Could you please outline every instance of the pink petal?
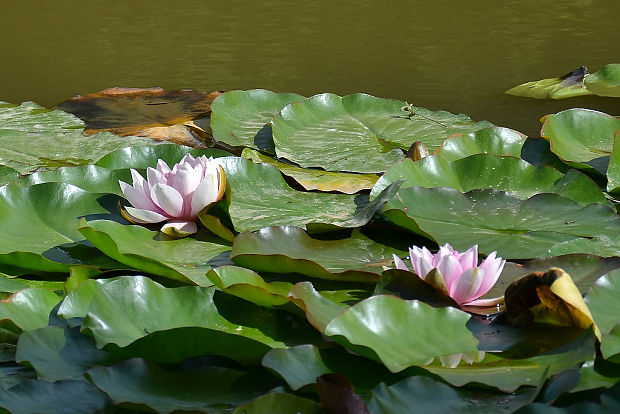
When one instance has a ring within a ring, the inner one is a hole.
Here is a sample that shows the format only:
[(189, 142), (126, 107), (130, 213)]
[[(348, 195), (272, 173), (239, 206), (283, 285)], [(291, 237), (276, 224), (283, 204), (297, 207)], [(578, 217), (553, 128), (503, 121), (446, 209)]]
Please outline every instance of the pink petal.
[(156, 223), (164, 221), (169, 218), (165, 216), (151, 210), (141, 209), (129, 207), (125, 207), (126, 212), (130, 217), (135, 218), (137, 222)]
[(466, 270), (473, 267), (477, 267), (478, 263), (478, 247), (476, 244), (461, 255), (459, 261), (463, 270)]
[(147, 175), (147, 179), (149, 188), (152, 192), (152, 189), (155, 185), (160, 184), (167, 184), (167, 180), (166, 175), (165, 175), (161, 172), (153, 168), (149, 167), (148, 167), (146, 171)]
[(485, 271), (477, 267), (476, 267), (467, 270), (460, 275), (452, 284), (448, 286), (450, 296), (459, 304), (467, 303), (479, 297), (474, 295), (479, 289), (484, 277)]
[(500, 258), (496, 258), (496, 252), (492, 252), (481, 264), (479, 267), (484, 270), (484, 279), (479, 289), (476, 293), (476, 297), (482, 296), (485, 294), (494, 286), (502, 272), (506, 261)]
[(443, 277), (446, 285), (450, 292), (450, 287), (459, 276), (463, 273), (463, 269), (462, 269), (458, 259), (451, 254), (442, 256), (435, 266), (439, 270)]
[(201, 171), (196, 172), (188, 163), (174, 165), (174, 169), (175, 171), (168, 176), (168, 185), (175, 189), (185, 198), (192, 194), (200, 184), (201, 178)]
[(165, 184), (157, 184), (152, 187), (151, 193), (151, 197), (154, 203), (162, 209), (167, 216), (171, 217), (180, 217), (183, 210), (183, 202), (184, 200), (180, 193), (175, 189)]
[(394, 263), (397, 269), (408, 271), (410, 271), (409, 270), (404, 262), (397, 255), (393, 254), (393, 257)]
[(430, 252), (426, 247), (421, 248), (415, 246), (409, 249), (410, 257), (414, 273), (416, 273), (420, 278), (424, 279), (429, 272), (434, 268), (433, 263), (433, 256)]

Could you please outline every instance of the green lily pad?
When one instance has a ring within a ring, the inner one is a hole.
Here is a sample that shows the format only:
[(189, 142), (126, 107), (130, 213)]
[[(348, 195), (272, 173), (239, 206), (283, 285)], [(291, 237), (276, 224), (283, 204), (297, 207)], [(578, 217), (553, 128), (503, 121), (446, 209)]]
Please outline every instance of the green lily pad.
[(547, 98), (554, 99), (563, 99), (578, 96), (591, 95), (593, 92), (587, 89), (584, 84), (584, 79), (589, 77), (587, 68), (582, 66), (565, 75), (560, 77), (544, 79), (536, 81), (528, 82), (515, 86), (504, 93), (517, 96), (529, 97), (543, 99)]
[(46, 289), (40, 288), (30, 288), (19, 291), (8, 299), (10, 300), (0, 302), (0, 320), (6, 327), (6, 321), (10, 321), (12, 325), (18, 327), (18, 330), (28, 331), (40, 328), (48, 325), (49, 315), (51, 311), (61, 299), (54, 293)]
[(442, 147), (437, 150), (436, 155), (450, 162), (470, 155), (479, 154), (491, 154), (509, 156), (520, 157), (522, 149), (527, 137), (523, 134), (508, 128), (498, 127), (490, 127), (463, 134), (458, 134), (449, 138), (443, 143)]
[(612, 151), (614, 136), (620, 128), (620, 120), (608, 114), (587, 109), (570, 109), (555, 114), (551, 114), (542, 118), (543, 125), (541, 131), (541, 136), (551, 142), (551, 150), (564, 161), (578, 168), (595, 171), (605, 175), (609, 157)]
[(585, 77), (584, 83), (588, 91), (600, 96), (620, 97), (620, 64), (608, 64), (596, 72)]
[(65, 329), (55, 326), (46, 326), (41, 328), (25, 332), (19, 338), (15, 360), (20, 363), (26, 362), (36, 370), (38, 378), (52, 382), (60, 380), (84, 380), (84, 373), (89, 369), (97, 365), (106, 365), (117, 362), (117, 358), (106, 352), (97, 348), (93, 339), (80, 333), (79, 328)]
[(120, 170), (113, 170), (92, 165), (83, 165), (85, 166), (67, 167), (62, 167), (52, 171), (44, 171), (31, 174), (19, 181), (19, 184), (23, 186), (52, 182), (62, 183), (74, 185), (83, 189), (91, 193), (102, 193), (115, 194), (121, 196), (123, 195), (118, 181), (132, 182), (131, 174), (128, 169)]
[(110, 400), (104, 393), (91, 384), (83, 381), (76, 381), (72, 380), (52, 382), (37, 380), (28, 380), (0, 393), (0, 407), (4, 408), (13, 414), (30, 414), (34, 413), (63, 414), (89, 414), (110, 411)]
[(280, 170), (283, 174), (294, 179), (306, 190), (332, 191), (336, 191), (348, 194), (353, 194), (362, 190), (371, 189), (379, 177), (374, 174), (362, 174), (346, 173), (327, 171), (320, 169), (313, 169), (303, 168), (281, 162), (272, 157), (266, 155), (252, 149), (246, 148), (241, 155), (245, 158), (255, 162), (269, 164), (274, 166)]
[(319, 240), (311, 238), (304, 230), (293, 226), (266, 227), (254, 233), (244, 232), (236, 237), (230, 257), (237, 264), (258, 271), (281, 273), (299, 273), (317, 278), (346, 281), (376, 282), (379, 278), (384, 266), (392, 263), (392, 254), (403, 254), (403, 252), (375, 242), (356, 231), (348, 239), (332, 240)]
[(391, 372), (399, 372), (410, 366), (423, 365), (431, 358), (458, 353), (477, 351), (477, 341), (465, 325), (470, 318), (468, 314), (457, 309), (449, 307), (441, 308), (434, 308), (420, 301), (407, 301), (390, 295), (379, 295), (367, 299), (345, 310), (328, 323), (325, 329), (325, 335), (333, 337), (336, 341), (338, 336), (343, 336), (352, 344), (372, 349)]
[(571, 392), (577, 392), (591, 390), (598, 388), (611, 388), (620, 381), (620, 366), (616, 364), (613, 364), (598, 360), (591, 360), (584, 362), (580, 369), (580, 379), (578, 384)]
[(607, 180), (608, 178), (607, 191), (610, 193), (620, 194), (620, 131), (617, 131), (614, 139), (614, 143), (607, 171)]
[(262, 414), (266, 413), (289, 414), (325, 414), (325, 412), (320, 404), (312, 400), (290, 394), (278, 393), (270, 393), (255, 399), (249, 403), (238, 406), (232, 414)]
[(430, 378), (419, 376), (412, 376), (393, 385), (389, 386), (383, 383), (373, 390), (372, 397), (369, 403), (369, 408), (373, 414), (391, 414), (415, 412), (456, 413), (504, 412), (513, 412), (519, 408), (532, 402), (536, 396), (538, 390), (534, 388), (525, 388), (512, 394), (508, 394), (478, 390), (456, 389)]
[(429, 150), (433, 151), (441, 146), (444, 140), (457, 133), (465, 133), (491, 126), (488, 122), (475, 122), (465, 115), (456, 115), (442, 111), (430, 111), (423, 108), (411, 107), (412, 114), (401, 109), (408, 104), (402, 101), (379, 98), (364, 94), (355, 94), (342, 97), (327, 93), (314, 96), (303, 101), (287, 105), (274, 120), (272, 124), (274, 141), (278, 157), (285, 158), (298, 164), (303, 167), (320, 167), (330, 171), (346, 171), (368, 173), (379, 173), (385, 171), (393, 164), (404, 157), (402, 149), (406, 150), (416, 141), (421, 141)]
[(91, 331), (99, 348), (112, 343), (105, 349), (126, 355), (140, 355), (154, 361), (178, 362), (191, 357), (210, 354), (225, 356), (245, 364), (253, 363), (260, 359), (269, 348), (286, 346), (297, 341), (316, 341), (316, 332), (299, 323), (293, 328), (285, 314), (266, 309), (217, 291), (213, 288), (193, 287), (166, 288), (145, 277), (134, 276), (121, 278), (108, 284), (96, 284), (88, 312), (82, 324), (82, 330)]
[(68, 272), (68, 264), (81, 264), (79, 260), (71, 257), (67, 252), (56, 254), (53, 248), (59, 245), (76, 242), (84, 239), (77, 230), (78, 217), (109, 212), (101, 204), (100, 195), (89, 193), (72, 185), (60, 183), (46, 183), (24, 187), (14, 183), (0, 188), (0, 226), (3, 230), (3, 236), (0, 242), (0, 263), (18, 268), (41, 272)]
[(273, 153), (274, 149), (270, 123), (280, 110), (290, 103), (305, 100), (303, 96), (292, 93), (276, 93), (261, 89), (239, 90), (226, 92), (216, 98), (211, 107), (211, 119), (210, 124), (213, 136), (217, 140), (236, 147), (249, 147), (264, 150)]
[(155, 141), (147, 139), (134, 137), (120, 137), (106, 132), (88, 137), (83, 135), (83, 122), (71, 115), (58, 110), (50, 111), (33, 103), (25, 103), (18, 107), (0, 106), (0, 157), (2, 164), (16, 170), (22, 174), (30, 173), (42, 167), (49, 168), (88, 164), (96, 161), (104, 155), (116, 149), (134, 145), (157, 145)]
[(316, 383), (316, 378), (324, 374), (333, 373), (342, 374), (350, 378), (357, 391), (367, 392), (383, 380), (387, 380), (394, 376), (384, 366), (368, 359), (333, 348), (321, 349), (308, 344), (284, 349), (272, 349), (263, 357), (262, 365), (278, 373), (293, 390), (298, 390), (304, 386)]
[(122, 148), (111, 152), (105, 155), (96, 162), (97, 166), (113, 170), (120, 169), (127, 169), (131, 168), (138, 169), (156, 166), (158, 159), (164, 160), (170, 167), (181, 160), (185, 154), (190, 153), (195, 157), (204, 155), (208, 157), (220, 157), (232, 155), (222, 150), (212, 149), (196, 149), (185, 146), (167, 143), (156, 146), (138, 146)]
[(91, 243), (111, 258), (130, 267), (156, 275), (187, 283), (210, 287), (211, 283), (206, 277), (206, 273), (219, 263), (220, 257), (230, 250), (229, 246), (213, 243), (200, 241), (193, 238), (187, 238), (171, 240), (158, 240), (159, 233), (137, 225), (125, 225), (104, 219), (80, 223), (79, 230)]
[(234, 157), (226, 157), (219, 159), (226, 173), (227, 182), (230, 186), (230, 193), (227, 192), (226, 199), (231, 220), (237, 231), (253, 231), (265, 227), (279, 225), (292, 225), (305, 228), (310, 224), (318, 223), (333, 227), (360, 227), (367, 223), (381, 207), (385, 201), (395, 193), (396, 187), (387, 188), (384, 193), (370, 203), (366, 195), (356, 195), (313, 193), (297, 191), (288, 186), (277, 168), (263, 164), (256, 164), (242, 158)]
[(441, 377), (449, 383), (457, 387), (461, 387), (470, 383), (478, 383), (487, 385), (509, 393), (513, 392), (523, 385), (540, 387), (549, 377), (570, 369), (591, 358), (595, 352), (593, 336), (588, 331), (575, 341), (561, 348), (559, 352), (545, 354), (525, 359), (506, 359), (487, 352), (484, 359), (471, 365), (463, 361), (455, 368), (443, 367), (440, 362), (436, 360), (431, 364), (423, 367), (428, 371)]
[[(450, 243), (456, 250), (465, 250), (478, 243), (480, 252), (487, 254), (495, 250), (503, 258), (525, 258), (542, 257), (573, 253), (593, 253), (577, 245), (560, 253), (552, 252), (553, 247), (563, 242), (588, 240), (593, 237), (617, 237), (620, 230), (620, 219), (612, 208), (595, 203), (582, 207), (575, 202), (555, 194), (538, 194), (524, 201), (505, 193), (493, 190), (473, 190), (464, 194), (449, 188), (433, 188), (413, 187), (401, 190), (385, 205), (384, 213), (393, 222), (414, 232), (430, 237), (439, 244)], [(597, 253), (604, 256), (615, 256), (620, 254), (619, 244), (609, 244), (605, 251)]]
[(598, 327), (602, 335), (602, 341), (601, 350), (606, 359), (620, 353), (620, 328), (618, 328), (620, 321), (620, 282), (620, 269), (617, 269), (599, 278), (587, 294), (584, 300), (591, 312), (594, 320)]
[(450, 187), (465, 192), (475, 189), (488, 188), (504, 191), (521, 199), (526, 199), (538, 193), (555, 193), (574, 200), (583, 206), (595, 202), (612, 206), (598, 187), (591, 179), (575, 170), (571, 170), (565, 175), (550, 167), (544, 166), (535, 167), (518, 158), (483, 154), (477, 154), (449, 162), (438, 156), (429, 156), (415, 162), (410, 159), (405, 159), (396, 164), (381, 177), (371, 192), (371, 197), (393, 182), (403, 180), (400, 189), (416, 186), (431, 188), (436, 187)]
[(289, 295), (293, 301), (295, 303), (306, 312), (307, 320), (317, 329), (323, 334), (325, 329), (330, 322), (343, 311), (349, 308), (349, 306), (337, 303), (323, 296), (314, 289), (313, 285), (309, 282), (299, 282), (294, 286)]
[(271, 377), (257, 373), (246, 373), (235, 369), (211, 366), (182, 370), (166, 371), (157, 366), (142, 359), (136, 358), (108, 367), (97, 366), (88, 371), (88, 376), (96, 386), (107, 394), (115, 404), (126, 403), (145, 405), (162, 414), (172, 413), (179, 410), (211, 414), (249, 401), (269, 391), (277, 386), (277, 382)]
[(0, 186), (4, 185), (19, 178), (19, 172), (11, 168), (1, 165), (0, 166)]
[(222, 266), (213, 269), (207, 274), (207, 278), (217, 287), (230, 294), (244, 299), (263, 307), (277, 307), (289, 302), (288, 294), (293, 286), (291, 283), (277, 281), (268, 283), (256, 273), (251, 270), (245, 268), (233, 266)]

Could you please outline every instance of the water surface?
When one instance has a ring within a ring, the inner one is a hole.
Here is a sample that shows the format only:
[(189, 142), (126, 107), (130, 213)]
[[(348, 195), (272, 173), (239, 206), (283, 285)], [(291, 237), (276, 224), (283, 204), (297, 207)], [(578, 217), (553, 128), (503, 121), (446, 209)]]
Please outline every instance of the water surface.
[(195, 0), (177, 1), (83, 1), (59, 0), (44, 2), (0, 0), (0, 100), (18, 103), (29, 99), (49, 107), (80, 93), (87, 93), (113, 86), (131, 86), (220, 90), (262, 88), (310, 95), (326, 91), (342, 94), (359, 92), (411, 101), (418, 106), (464, 113), (537, 136), (540, 116), (578, 105), (620, 115), (618, 99), (590, 97), (556, 101), (542, 101), (503, 95), (504, 90), (526, 81), (561, 75), (583, 64), (594, 71), (607, 63), (620, 63), (620, 0), (479, 0), (472, 2), (448, 0), (355, 2), (327, 0), (288, 2), (265, 0), (260, 2)]

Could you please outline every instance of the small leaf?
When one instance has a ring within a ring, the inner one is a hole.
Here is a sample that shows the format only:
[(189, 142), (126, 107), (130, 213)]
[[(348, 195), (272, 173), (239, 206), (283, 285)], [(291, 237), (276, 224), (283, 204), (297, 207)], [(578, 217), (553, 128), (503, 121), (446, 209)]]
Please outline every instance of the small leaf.
[(563, 76), (556, 78), (552, 78), (529, 82), (519, 85), (505, 92), (506, 93), (512, 95), (536, 98), (543, 99), (547, 98), (556, 99), (560, 99), (593, 94), (584, 85), (584, 77), (589, 76), (587, 68), (584, 65)]

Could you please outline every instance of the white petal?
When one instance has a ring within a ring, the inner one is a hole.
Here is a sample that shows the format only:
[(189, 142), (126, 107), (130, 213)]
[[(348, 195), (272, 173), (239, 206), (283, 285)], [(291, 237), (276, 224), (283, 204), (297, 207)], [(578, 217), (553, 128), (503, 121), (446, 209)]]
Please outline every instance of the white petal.
[(154, 203), (162, 209), (167, 216), (171, 217), (180, 217), (183, 210), (183, 198), (177, 190), (165, 184), (155, 184), (151, 191), (151, 197)]
[(126, 212), (132, 217), (138, 220), (135, 220), (139, 222), (150, 223), (157, 223), (168, 219), (169, 218), (156, 212), (149, 210), (135, 208), (129, 207), (125, 207)]
[(189, 235), (197, 232), (197, 226), (195, 222), (191, 221), (170, 221), (160, 228), (162, 232), (176, 238), (185, 237)]
[(140, 188), (136, 188), (131, 186), (125, 182), (119, 181), (119, 184), (123, 193), (125, 197), (130, 203), (133, 207), (141, 209), (150, 210), (159, 212), (160, 210), (151, 200), (149, 195), (145, 193), (144, 189)]
[(456, 354), (448, 355), (439, 357), (440, 360), (443, 367), (444, 366), (450, 368), (456, 368), (459, 364), (461, 360), (462, 356), (462, 354), (458, 353)]
[(158, 171), (164, 175), (165, 175), (171, 172), (171, 170), (167, 163), (163, 160), (162, 159), (158, 159), (157, 165), (156, 167), (157, 171)]
[(188, 163), (175, 165), (175, 172), (170, 174), (168, 177), (168, 185), (174, 188), (180, 193), (182, 197), (186, 198), (194, 192), (201, 182), (201, 170), (195, 171)]
[(462, 355), (462, 359), (471, 365), (475, 362), (479, 362), (483, 360), (485, 356), (485, 352), (483, 351), (474, 351), (472, 352), (463, 353)]
[(410, 257), (411, 261), (414, 271), (420, 278), (424, 279), (429, 272), (434, 268), (432, 261), (433, 256), (425, 247), (421, 249), (416, 246), (412, 246), (414, 247), (409, 249)]
[(477, 267), (467, 270), (457, 277), (452, 284), (448, 287), (450, 296), (460, 305), (478, 298), (475, 295), (483, 281), (485, 271)]
[(409, 271), (409, 270), (406, 265), (397, 255), (393, 254), (393, 258), (396, 269), (405, 270), (405, 271)]
[(158, 184), (167, 184), (167, 180), (166, 175), (165, 175), (161, 172), (153, 168), (149, 167), (148, 167), (146, 171), (147, 173), (147, 179), (149, 188), (151, 191), (153, 187)]
[(194, 217), (203, 209), (208, 205), (217, 201), (218, 201), (219, 186), (218, 173), (217, 169), (208, 168), (204, 178), (194, 193), (191, 202), (191, 212), (190, 217)]

